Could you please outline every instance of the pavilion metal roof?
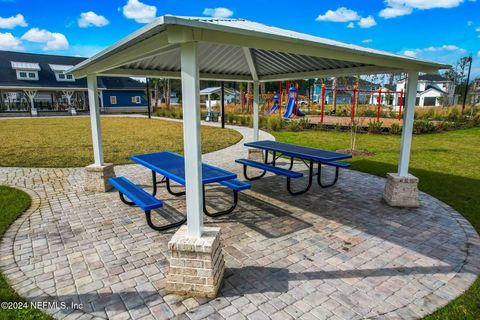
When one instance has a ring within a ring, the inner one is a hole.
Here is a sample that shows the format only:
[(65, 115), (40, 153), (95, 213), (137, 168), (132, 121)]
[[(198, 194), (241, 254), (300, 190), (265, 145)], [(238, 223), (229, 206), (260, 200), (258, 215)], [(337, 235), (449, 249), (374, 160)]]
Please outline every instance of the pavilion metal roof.
[(69, 71), (77, 77), (83, 77), (89, 74), (97, 74), (180, 78), (180, 46), (182, 42), (198, 41), (199, 53), (200, 78), (207, 79), (250, 81), (256, 80), (265, 81), (311, 78), (325, 76), (398, 72), (410, 70), (421, 72), (433, 73), (450, 66), (350, 44), (311, 35), (273, 27), (242, 19), (228, 19), (184, 17), (166, 15), (159, 18), (91, 58), (78, 64)]

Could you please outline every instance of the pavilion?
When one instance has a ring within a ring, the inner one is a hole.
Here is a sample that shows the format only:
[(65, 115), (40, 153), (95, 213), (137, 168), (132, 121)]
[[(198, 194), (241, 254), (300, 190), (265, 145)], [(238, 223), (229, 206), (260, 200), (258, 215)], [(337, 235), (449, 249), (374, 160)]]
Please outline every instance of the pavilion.
[[(228, 19), (181, 17), (166, 15), (159, 18), (89, 59), (80, 63), (68, 72), (79, 78), (87, 77), (89, 101), (98, 102), (97, 80), (97, 76), (123, 76), (177, 78), (182, 80), (184, 128), (184, 145), (186, 180), (186, 203), (188, 222), (186, 238), (201, 240), (203, 230), (201, 167), (200, 120), (199, 80), (215, 80), (253, 82), (254, 108), (253, 122), (254, 140), (259, 140), (259, 82), (265, 82), (331, 76), (401, 72), (408, 73), (408, 82), (398, 172), (387, 176), (384, 198), (392, 206), (418, 206), (418, 179), (408, 174), (416, 91), (419, 73), (436, 73), (441, 69), (447, 69), (448, 65), (421, 60), (269, 26), (242, 19)], [(108, 190), (107, 178), (113, 175), (113, 166), (104, 163), (98, 103), (92, 103), (90, 114), (94, 153), (94, 163), (87, 168), (87, 190)]]

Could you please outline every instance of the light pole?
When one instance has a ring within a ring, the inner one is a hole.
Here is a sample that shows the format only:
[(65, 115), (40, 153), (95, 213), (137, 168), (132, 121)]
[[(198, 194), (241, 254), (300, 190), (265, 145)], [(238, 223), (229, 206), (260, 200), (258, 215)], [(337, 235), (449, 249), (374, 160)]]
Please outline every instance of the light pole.
[(472, 62), (472, 54), (470, 54), (470, 55), (467, 59), (467, 60), (469, 63), (469, 67), (467, 75), (466, 84), (464, 93), (464, 97), (462, 107), (462, 112), (465, 108), (466, 102), (468, 90), (469, 81), (470, 77)]

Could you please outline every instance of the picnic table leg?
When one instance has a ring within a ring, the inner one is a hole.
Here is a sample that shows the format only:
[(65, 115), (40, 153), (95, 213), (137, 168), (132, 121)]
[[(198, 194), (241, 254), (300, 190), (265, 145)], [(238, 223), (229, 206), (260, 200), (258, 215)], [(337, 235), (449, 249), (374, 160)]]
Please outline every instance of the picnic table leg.
[(152, 221), (151, 216), (151, 211), (149, 210), (147, 211), (145, 211), (147, 223), (151, 228), (157, 231), (163, 231), (181, 226), (183, 224), (187, 221), (187, 217), (186, 216), (181, 220), (180, 221), (165, 225), (159, 226), (155, 225)]
[(179, 192), (174, 192), (171, 188), (170, 183), (170, 179), (168, 178), (166, 178), (166, 183), (167, 191), (171, 194), (175, 196), (181, 196), (186, 194), (186, 192), (185, 191)]
[[(247, 172), (247, 167), (245, 164), (243, 167), (243, 171), (245, 179), (251, 181), (257, 180), (265, 176), (266, 172), (264, 169), (260, 175), (253, 177), (248, 177)], [(265, 150), (265, 156), (264, 163), (267, 164), (268, 164), (268, 150)]]
[(119, 192), (119, 195), (122, 202), (128, 205), (133, 206), (135, 205), (135, 203), (130, 201), (126, 200), (123, 194), (124, 193)]
[(161, 181), (157, 182), (156, 172), (152, 170), (152, 188), (153, 188), (152, 192), (152, 196), (156, 196), (158, 190), (157, 185), (160, 184), (165, 183), (166, 181), (166, 177), (163, 177)]
[(307, 192), (310, 188), (312, 184), (313, 176), (313, 161), (310, 161), (309, 166), (309, 172), (308, 183), (307, 187), (303, 190), (299, 191), (292, 191), (291, 186), (291, 178), (289, 177), (287, 177), (287, 189), (290, 194), (294, 196), (296, 195), (300, 195)]
[(233, 199), (234, 199), (233, 203), (231, 207), (225, 210), (216, 212), (214, 213), (209, 212), (206, 206), (205, 193), (205, 185), (203, 185), (203, 210), (204, 214), (210, 217), (217, 217), (225, 215), (231, 213), (236, 207), (238, 203), (238, 191), (234, 190), (233, 191)]
[(294, 162), (294, 158), (292, 156), (290, 159), (290, 166), (288, 170), (292, 170)]
[(337, 182), (339, 175), (339, 167), (336, 167), (335, 177), (332, 183), (328, 184), (323, 184), (321, 181), (321, 168), (322, 166), (320, 162), (318, 164), (318, 170), (317, 181), (321, 188), (327, 188), (333, 186)]

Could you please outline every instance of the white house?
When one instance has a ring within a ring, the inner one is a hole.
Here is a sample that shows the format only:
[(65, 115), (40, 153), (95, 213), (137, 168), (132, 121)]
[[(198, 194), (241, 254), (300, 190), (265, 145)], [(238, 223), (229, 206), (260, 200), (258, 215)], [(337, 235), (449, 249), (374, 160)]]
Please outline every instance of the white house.
[(473, 105), (480, 105), (480, 78), (476, 79), (475, 79), (472, 84), (469, 92), (471, 99), (470, 98), (470, 103)]
[[(200, 90), (200, 96), (202, 97), (206, 97), (205, 103), (206, 103), (207, 108), (210, 108), (216, 106), (220, 106), (220, 100), (212, 100), (211, 97), (214, 94), (220, 97), (221, 95), (221, 87), (210, 87)], [(239, 92), (231, 88), (224, 87), (224, 93), (225, 103), (232, 103), (236, 100), (239, 95)]]
[[(416, 106), (425, 107), (438, 107), (446, 104), (451, 105), (456, 104), (458, 99), (455, 95), (455, 84), (450, 80), (438, 75), (425, 74), (419, 76), (416, 99)], [(396, 91), (400, 92), (401, 90), (405, 91), (406, 85), (406, 80), (402, 79), (397, 82), (396, 87)], [(394, 108), (398, 108), (400, 101), (400, 94), (394, 94), (393, 104), (394, 102)]]

